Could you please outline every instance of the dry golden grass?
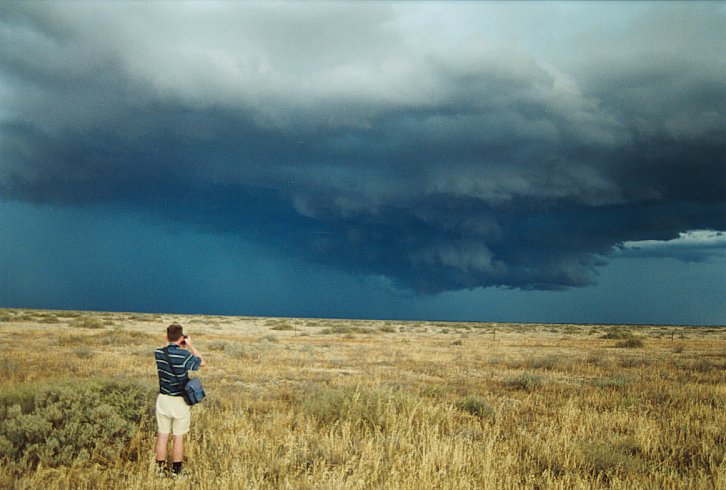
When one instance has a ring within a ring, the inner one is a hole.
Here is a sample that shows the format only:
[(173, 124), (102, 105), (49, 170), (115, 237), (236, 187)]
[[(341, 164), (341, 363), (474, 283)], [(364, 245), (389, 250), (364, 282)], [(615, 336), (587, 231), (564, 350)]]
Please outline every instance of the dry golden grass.
[(193, 409), (193, 430), (188, 436), (184, 479), (176, 481), (154, 475), (153, 393), (145, 417), (125, 451), (111, 461), (83, 460), (66, 466), (32, 465), (8, 459), (0, 462), (0, 486), (19, 489), (94, 488), (262, 488), (319, 489), (654, 488), (726, 488), (726, 328), (640, 326), (632, 327), (357, 321), (0, 310), (2, 390), (29, 389), (63, 381), (81, 384), (94, 376), (129, 378), (153, 388), (156, 383), (153, 349), (162, 344), (166, 324), (181, 322), (209, 363), (201, 374), (209, 397)]

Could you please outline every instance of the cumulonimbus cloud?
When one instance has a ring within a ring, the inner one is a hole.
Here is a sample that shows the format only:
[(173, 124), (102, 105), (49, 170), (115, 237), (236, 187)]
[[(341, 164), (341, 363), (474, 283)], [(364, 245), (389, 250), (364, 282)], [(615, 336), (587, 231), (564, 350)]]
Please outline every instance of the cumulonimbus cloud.
[[(387, 276), (399, 285), (424, 293), (496, 285), (524, 288), (554, 289), (591, 284), (594, 271), (620, 242), (670, 239), (689, 229), (719, 229), (725, 216), (726, 94), (722, 79), (725, 66), (724, 11), (718, 5), (645, 10), (618, 35), (604, 33), (596, 42), (586, 37), (575, 54), (555, 53), (546, 60), (523, 47), (490, 40), (483, 32), (427, 44), (413, 41), (400, 18), (416, 5), (325, 4), (321, 5), (200, 3), (97, 5), (5, 2), (0, 7), (0, 137), (0, 190), (7, 199), (92, 205), (109, 199), (216, 230), (241, 234), (274, 247), (357, 273)], [(686, 12), (689, 24), (676, 22)]]

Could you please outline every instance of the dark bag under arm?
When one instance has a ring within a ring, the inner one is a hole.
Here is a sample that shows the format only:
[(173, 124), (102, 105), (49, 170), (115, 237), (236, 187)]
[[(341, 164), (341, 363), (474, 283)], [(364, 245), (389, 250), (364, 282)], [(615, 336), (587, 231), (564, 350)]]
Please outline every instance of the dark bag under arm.
[[(194, 405), (202, 401), (205, 396), (205, 391), (199, 378), (189, 378), (188, 375), (184, 383), (182, 394), (187, 405)], [(168, 346), (161, 349), (169, 366), (172, 374), (176, 375), (173, 365), (168, 355)]]

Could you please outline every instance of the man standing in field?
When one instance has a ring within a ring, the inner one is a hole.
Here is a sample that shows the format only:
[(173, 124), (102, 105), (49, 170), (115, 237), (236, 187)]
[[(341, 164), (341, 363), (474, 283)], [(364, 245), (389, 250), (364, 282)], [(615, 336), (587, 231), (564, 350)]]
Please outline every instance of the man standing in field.
[[(167, 446), (170, 432), (172, 436), (172, 467), (174, 474), (179, 474), (182, 468), (183, 456), (183, 437), (190, 430), (191, 410), (182, 396), (184, 384), (188, 377), (188, 371), (194, 371), (206, 365), (204, 359), (194, 346), (190, 338), (183, 334), (183, 327), (178, 324), (172, 324), (167, 329), (166, 337), (168, 344), (165, 348), (156, 348), (155, 357), (159, 380), (160, 391), (156, 403), (156, 414), (158, 426), (158, 432), (156, 444), (156, 459), (158, 467), (162, 470), (166, 468)], [(172, 365), (167, 362), (167, 357)]]

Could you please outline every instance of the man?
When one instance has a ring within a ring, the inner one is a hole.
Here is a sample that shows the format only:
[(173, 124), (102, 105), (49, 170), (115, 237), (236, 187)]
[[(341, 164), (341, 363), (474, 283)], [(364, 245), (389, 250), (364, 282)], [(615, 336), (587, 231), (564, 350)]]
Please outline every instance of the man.
[[(172, 434), (172, 461), (174, 474), (179, 474), (182, 468), (183, 456), (183, 436), (189, 431), (191, 419), (191, 407), (187, 405), (182, 395), (184, 385), (188, 377), (188, 371), (195, 371), (206, 364), (204, 359), (194, 346), (190, 337), (183, 334), (183, 327), (178, 324), (172, 324), (167, 329), (166, 338), (169, 344), (164, 348), (157, 348), (155, 354), (160, 390), (156, 404), (156, 414), (158, 426), (158, 432), (156, 444), (156, 459), (158, 467), (162, 470), (166, 468), (167, 452), (167, 446), (170, 433)], [(167, 356), (172, 365), (167, 362)]]

